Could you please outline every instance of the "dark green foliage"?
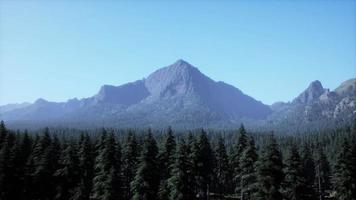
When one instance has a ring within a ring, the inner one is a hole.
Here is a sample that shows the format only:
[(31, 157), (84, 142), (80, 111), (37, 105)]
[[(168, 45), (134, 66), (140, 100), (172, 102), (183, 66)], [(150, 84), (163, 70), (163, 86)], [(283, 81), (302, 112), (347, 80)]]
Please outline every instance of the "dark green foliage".
[(299, 154), (297, 146), (294, 143), (290, 149), (290, 151), (287, 160), (286, 159), (285, 175), (284, 188), (283, 186), (284, 195), (286, 199), (295, 200), (308, 200), (308, 198), (304, 197), (304, 193), (306, 190), (306, 185), (304, 176), (303, 165), (302, 161)]
[(149, 132), (145, 138), (141, 155), (139, 159), (139, 163), (137, 172), (135, 177), (132, 183), (133, 195), (133, 200), (156, 200), (160, 182), (159, 173), (159, 168), (157, 159), (158, 155), (158, 148), (155, 140), (152, 134), (150, 129)]
[(37, 199), (54, 199), (56, 194), (57, 179), (54, 175), (55, 171), (60, 167), (58, 162), (60, 157), (61, 147), (59, 140), (56, 136), (52, 139), (49, 133), (49, 129), (45, 129), (44, 134), (35, 146), (33, 156), (30, 161), (33, 166), (31, 173), (32, 186), (30, 190), (32, 193), (32, 198)]
[[(57, 199), (80, 200), (96, 199), (101, 200), (163, 199), (200, 200), (232, 199), (253, 200), (257, 199), (270, 200), (280, 200), (284, 194), (284, 200), (294, 199), (323, 200), (355, 199), (356, 155), (356, 126), (315, 133), (308, 133), (290, 136), (268, 136), (263, 133), (247, 133), (243, 126), (239, 130), (239, 135), (234, 132), (209, 130), (209, 135), (203, 130), (190, 131), (187, 136), (182, 132), (168, 130), (164, 135), (160, 130), (153, 134), (150, 129), (146, 137), (142, 138), (142, 131), (105, 129), (84, 131), (64, 129), (46, 129), (41, 132), (24, 132), (8, 130), (4, 123), (0, 123), (0, 162), (0, 199), (33, 200), (53, 200)], [(232, 149), (230, 156), (228, 160), (226, 149)], [(180, 142), (176, 151), (176, 141)], [(297, 147), (302, 147), (300, 155)], [(281, 154), (287, 157), (284, 161)]]
[(175, 157), (174, 157), (176, 149), (176, 144), (172, 129), (170, 128), (168, 128), (166, 136), (161, 150), (159, 154), (160, 170), (162, 179), (166, 179), (170, 177), (171, 176), (170, 171), (171, 168), (174, 163)]
[(188, 157), (189, 163), (191, 167), (189, 168), (191, 169), (189, 172), (188, 180), (190, 187), (194, 194), (196, 194), (198, 186), (197, 185), (195, 174), (197, 174), (198, 167), (196, 166), (194, 149), (196, 149), (196, 147), (197, 143), (196, 138), (192, 133), (193, 132), (189, 132), (187, 138), (187, 145)]
[(330, 179), (331, 175), (331, 171), (329, 162), (322, 148), (319, 146), (317, 150), (316, 163), (316, 184), (318, 199), (321, 200), (325, 200), (329, 193), (330, 193), (331, 185)]
[(77, 200), (82, 200), (89, 199), (91, 190), (92, 188), (92, 182), (94, 175), (94, 168), (93, 170), (94, 162), (94, 150), (92, 142), (89, 136), (87, 134), (85, 135), (81, 135), (80, 141), (79, 144), (79, 150), (78, 154), (79, 158), (79, 174), (80, 176), (79, 181), (79, 185), (77, 186), (75, 194), (71, 198)]
[(309, 200), (313, 200), (317, 199), (315, 182), (316, 174), (315, 167), (315, 162), (313, 158), (311, 150), (309, 145), (305, 144), (303, 148), (302, 154), (303, 168), (303, 176), (305, 180), (305, 187), (303, 192), (303, 196), (304, 198)]
[(0, 150), (2, 146), (2, 145), (5, 141), (7, 137), (7, 132), (8, 132), (4, 123), (4, 121), (1, 121), (0, 124)]
[(253, 197), (257, 190), (256, 181), (257, 181), (256, 166), (256, 162), (258, 158), (255, 145), (254, 140), (253, 138), (250, 138), (248, 146), (246, 147), (241, 156), (240, 159), (239, 163), (240, 167), (240, 199), (245, 200), (250, 200), (254, 198), (255, 197)]
[(6, 133), (6, 137), (2, 144), (2, 148), (0, 150), (0, 199), (12, 199), (16, 197), (16, 187), (17, 187), (15, 179), (16, 179), (16, 175), (15, 154), (16, 149), (17, 145), (13, 144), (15, 143), (15, 135), (11, 133), (7, 134)]
[(169, 197), (169, 190), (167, 178), (171, 177), (171, 169), (174, 163), (175, 159), (176, 144), (172, 129), (169, 127), (161, 150), (158, 155), (159, 163), (160, 179), (161, 181), (158, 195), (160, 200), (167, 200)]
[(264, 148), (258, 161), (257, 173), (257, 177), (258, 191), (256, 195), (256, 199), (267, 200), (282, 200), (282, 195), (280, 190), (281, 188), (281, 184), (284, 179), (283, 168), (282, 156), (277, 143), (273, 135), (269, 139), (268, 144)]
[(232, 182), (231, 173), (229, 162), (224, 140), (225, 139), (220, 136), (218, 140), (218, 143), (215, 152), (216, 161), (214, 171), (215, 177), (214, 175), (216, 191), (221, 199), (223, 199), (224, 194), (228, 193), (227, 192), (228, 184), (229, 186)]
[(98, 200), (112, 200), (117, 199), (122, 197), (121, 184), (121, 178), (120, 174), (121, 166), (121, 150), (120, 146), (116, 141), (114, 134), (110, 134), (102, 137), (102, 143), (100, 146), (98, 154), (95, 161), (95, 175), (93, 181), (93, 186), (91, 195), (89, 199)]
[(193, 157), (192, 157), (195, 169), (195, 170), (194, 174), (197, 188), (197, 193), (200, 198), (206, 198), (207, 194), (208, 193), (209, 193), (210, 186), (213, 173), (214, 155), (210, 145), (210, 143), (206, 133), (204, 130), (202, 130), (193, 148)]
[(64, 200), (72, 199), (77, 191), (75, 190), (79, 183), (80, 177), (80, 173), (78, 151), (77, 144), (72, 141), (68, 144), (67, 144), (65, 149), (63, 149), (61, 157), (59, 163), (59, 169), (57, 169), (54, 175), (56, 178), (58, 183), (56, 188), (57, 192), (55, 199)]
[(232, 156), (230, 159), (231, 165), (233, 172), (233, 181), (234, 189), (235, 193), (240, 193), (241, 191), (241, 178), (240, 159), (241, 157), (243, 152), (248, 144), (248, 139), (246, 131), (243, 125), (242, 124), (238, 131), (238, 137), (237, 141), (234, 146), (232, 152)]
[(14, 145), (12, 148), (12, 160), (14, 168), (13, 171), (14, 175), (11, 181), (12, 182), (13, 182), (16, 187), (14, 187), (12, 198), (15, 199), (26, 199), (27, 197), (25, 193), (25, 188), (27, 184), (25, 180), (26, 174), (26, 164), (32, 152), (32, 146), (33, 142), (26, 131), (23, 135), (16, 134), (16, 140)]
[(192, 178), (192, 172), (191, 170), (192, 164), (189, 159), (189, 147), (185, 142), (184, 140), (181, 140), (179, 144), (178, 149), (176, 156), (175, 162), (173, 166), (172, 173), (172, 177), (168, 180), (170, 192), (169, 197), (170, 200), (189, 200), (194, 199), (194, 191), (192, 187), (191, 188), (192, 181), (191, 176)]
[(123, 166), (124, 186), (124, 191), (125, 199), (130, 199), (132, 198), (132, 194), (131, 183), (134, 179), (136, 173), (138, 162), (138, 158), (140, 153), (139, 146), (138, 141), (137, 143), (136, 135), (134, 134), (130, 131), (127, 136), (123, 150)]
[(355, 179), (356, 179), (353, 175), (356, 169), (356, 166), (353, 165), (353, 156), (351, 147), (347, 141), (345, 140), (342, 146), (342, 149), (337, 159), (337, 163), (335, 167), (335, 176), (334, 178), (336, 194), (336, 198), (340, 200), (355, 200), (356, 198), (356, 184)]

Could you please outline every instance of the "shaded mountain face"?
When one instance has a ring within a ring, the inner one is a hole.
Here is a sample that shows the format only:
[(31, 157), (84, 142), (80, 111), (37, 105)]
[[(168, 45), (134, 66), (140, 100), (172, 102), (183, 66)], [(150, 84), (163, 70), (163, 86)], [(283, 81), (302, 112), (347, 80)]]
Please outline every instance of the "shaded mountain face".
[(123, 86), (114, 87), (116, 86), (106, 85), (102, 86), (98, 94), (94, 97), (96, 103), (111, 104), (120, 104), (126, 106), (128, 106), (139, 103), (141, 101), (149, 95), (149, 92), (145, 86), (145, 85), (144, 81), (140, 80), (135, 82), (122, 85)]
[(57, 103), (51, 102), (41, 99), (32, 104), (3, 112), (0, 111), (0, 118), (9, 122), (33, 121), (37, 123), (78, 124), (88, 124), (100, 126), (113, 126), (126, 127), (133, 126), (137, 127), (144, 126), (168, 126), (168, 125), (191, 128), (198, 127), (210, 127), (234, 125), (238, 125), (245, 120), (261, 120), (266, 118), (271, 112), (270, 107), (260, 102), (245, 94), (238, 89), (232, 86), (222, 82), (216, 82), (203, 74), (199, 70), (183, 60), (179, 60), (171, 65), (160, 69), (151, 74), (145, 79), (119, 86), (103, 85), (97, 95), (83, 99), (72, 99), (65, 102)]

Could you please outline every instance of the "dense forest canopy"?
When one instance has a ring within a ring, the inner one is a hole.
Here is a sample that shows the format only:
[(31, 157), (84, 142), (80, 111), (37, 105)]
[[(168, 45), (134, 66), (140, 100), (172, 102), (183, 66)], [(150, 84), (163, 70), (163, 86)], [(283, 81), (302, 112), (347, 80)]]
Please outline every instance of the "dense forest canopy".
[(291, 135), (278, 135), (271, 133), (255, 133), (247, 131), (242, 124), (238, 130), (229, 131), (200, 129), (182, 132), (177, 132), (169, 128), (161, 131), (151, 130), (135, 130), (103, 129), (93, 130), (51, 129), (45, 128), (39, 131), (17, 131), (8, 129), (2, 121), (0, 127), (0, 200), (22, 199), (97, 200), (157, 200), (232, 199), (247, 200), (257, 199), (266, 200), (320, 200), (329, 199), (356, 200), (356, 123), (340, 129)]

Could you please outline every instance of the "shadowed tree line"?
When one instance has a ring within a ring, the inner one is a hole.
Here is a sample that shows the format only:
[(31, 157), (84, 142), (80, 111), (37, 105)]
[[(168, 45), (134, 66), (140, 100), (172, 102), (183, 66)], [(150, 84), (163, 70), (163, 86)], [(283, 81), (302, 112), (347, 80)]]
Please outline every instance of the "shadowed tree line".
[(51, 130), (47, 128), (39, 132), (13, 131), (6, 128), (4, 122), (0, 123), (0, 200), (23, 200), (27, 199), (40, 200), (193, 200), (233, 199), (246, 200), (319, 200), (333, 199), (342, 200), (356, 200), (356, 126), (319, 133), (308, 133), (291, 136), (285, 136), (262, 133), (247, 133), (243, 125), (234, 132), (196, 130), (185, 133), (175, 133), (171, 128), (157, 133), (149, 129), (145, 131), (100, 129), (93, 132), (77, 130)]

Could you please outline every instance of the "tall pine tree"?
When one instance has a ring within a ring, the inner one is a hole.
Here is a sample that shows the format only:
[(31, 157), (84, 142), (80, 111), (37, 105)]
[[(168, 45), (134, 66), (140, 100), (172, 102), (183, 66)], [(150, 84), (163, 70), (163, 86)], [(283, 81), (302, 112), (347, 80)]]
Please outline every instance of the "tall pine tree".
[(52, 141), (48, 128), (46, 128), (43, 135), (36, 145), (34, 149), (33, 156), (30, 161), (33, 166), (33, 171), (31, 175), (32, 182), (33, 184), (31, 188), (32, 198), (37, 199), (43, 200), (48, 199), (54, 199), (56, 194), (57, 178), (53, 176), (55, 172), (59, 165), (58, 161), (60, 157), (61, 147), (59, 139), (55, 135)]
[(130, 199), (132, 198), (132, 194), (131, 183), (134, 179), (137, 170), (138, 160), (140, 152), (140, 150), (138, 142), (136, 138), (136, 135), (131, 131), (129, 131), (127, 136), (123, 150), (123, 166), (124, 186), (124, 193), (125, 199), (129, 200)]
[(89, 199), (91, 190), (92, 188), (92, 182), (94, 175), (94, 148), (91, 140), (87, 133), (86, 135), (81, 135), (80, 141), (79, 144), (79, 150), (78, 154), (79, 158), (79, 169), (80, 177), (79, 184), (76, 189), (75, 195), (73, 197), (74, 200), (85, 200)]
[(157, 195), (159, 187), (160, 180), (159, 175), (159, 164), (157, 161), (158, 153), (158, 149), (157, 144), (152, 134), (150, 129), (144, 141), (143, 148), (139, 160), (139, 164), (137, 172), (135, 177), (132, 183), (133, 195), (133, 200), (156, 200), (158, 195)]
[(171, 169), (174, 163), (174, 159), (176, 148), (176, 144), (171, 127), (169, 127), (161, 150), (159, 153), (158, 157), (159, 161), (159, 168), (161, 180), (159, 191), (159, 199), (162, 200), (166, 200), (170, 197), (169, 196), (168, 178), (171, 177)]
[(229, 161), (225, 145), (225, 143), (224, 139), (221, 135), (218, 140), (218, 143), (215, 152), (216, 161), (214, 171), (216, 181), (215, 183), (217, 192), (220, 198), (220, 199), (224, 199), (224, 194), (226, 194), (228, 185), (231, 184), (231, 177), (230, 170)]
[(316, 174), (315, 167), (315, 162), (313, 158), (313, 153), (312, 155), (311, 149), (309, 144), (305, 144), (303, 147), (302, 155), (303, 167), (303, 176), (305, 180), (305, 190), (303, 191), (303, 195), (305, 199), (313, 200), (317, 199), (315, 183)]
[(282, 181), (284, 180), (283, 167), (282, 156), (277, 143), (273, 135), (269, 139), (268, 144), (264, 148), (258, 160), (257, 169), (257, 177), (258, 191), (256, 195), (256, 199), (265, 200), (282, 200), (281, 187)]
[(168, 179), (169, 187), (170, 191), (169, 198), (171, 200), (191, 200), (195, 198), (193, 188), (189, 186), (191, 185), (190, 178), (191, 174), (190, 173), (191, 168), (191, 164), (189, 161), (189, 146), (185, 143), (184, 139), (182, 139), (179, 144), (177, 154), (176, 152), (176, 157), (174, 165), (173, 163), (172, 173), (172, 177)]
[(353, 164), (353, 158), (352, 151), (351, 147), (347, 141), (345, 140), (342, 146), (342, 149), (338, 156), (337, 161), (337, 163), (335, 167), (335, 178), (334, 178), (336, 194), (336, 198), (340, 200), (356, 200), (356, 185), (355, 181), (356, 177), (353, 177), (353, 174), (356, 169), (354, 165)]
[(15, 177), (16, 169), (14, 153), (14, 147), (16, 147), (15, 142), (15, 135), (12, 133), (8, 133), (2, 144), (2, 148), (0, 150), (0, 199), (14, 199), (15, 195), (16, 187), (18, 187), (18, 185), (16, 185)]
[(0, 125), (0, 150), (2, 146), (2, 145), (5, 141), (6, 140), (8, 131), (3, 120), (2, 122), (1, 120)]
[(308, 200), (308, 198), (305, 198), (303, 194), (304, 194), (305, 190), (305, 182), (303, 170), (303, 164), (300, 157), (297, 146), (293, 143), (290, 149), (288, 157), (286, 161), (285, 176), (285, 180), (283, 189), (285, 198), (291, 200)]
[(193, 150), (193, 155), (194, 165), (196, 169), (195, 180), (196, 180), (197, 190), (198, 196), (203, 199), (207, 198), (210, 192), (211, 181), (213, 173), (214, 161), (214, 155), (210, 145), (210, 143), (206, 133), (204, 130), (201, 130), (198, 140), (197, 140)]
[(241, 190), (241, 178), (240, 159), (241, 157), (243, 152), (247, 146), (248, 144), (248, 137), (245, 129), (243, 125), (244, 124), (242, 124), (238, 131), (238, 138), (236, 143), (232, 150), (232, 157), (230, 158), (231, 166), (233, 170), (233, 181), (234, 189), (235, 193), (236, 193), (240, 194)]
[(331, 188), (331, 184), (330, 179), (331, 175), (331, 171), (329, 162), (324, 152), (323, 148), (319, 145), (318, 144), (316, 159), (316, 183), (318, 199), (321, 200), (325, 200)]
[(240, 158), (239, 164), (240, 166), (240, 185), (241, 189), (240, 194), (240, 199), (243, 200), (251, 200), (254, 198), (253, 196), (256, 191), (257, 187), (256, 186), (257, 179), (256, 168), (256, 162), (258, 158), (254, 141), (255, 140), (251, 137), (248, 145), (243, 152)]
[(76, 191), (77, 193), (76, 189), (79, 183), (80, 178), (80, 174), (79, 161), (77, 144), (75, 143), (73, 139), (68, 143), (70, 144), (67, 144), (65, 149), (63, 149), (61, 157), (59, 163), (59, 167), (56, 171), (54, 175), (55, 175), (58, 181), (57, 188), (56, 199), (61, 200), (75, 199), (74, 198)]
[(90, 199), (95, 200), (113, 200), (117, 199), (122, 198), (120, 169), (121, 171), (121, 149), (119, 145), (116, 141), (115, 135), (112, 132), (104, 137), (102, 136), (103, 140), (104, 140), (102, 144), (99, 149), (98, 155), (95, 161), (95, 175), (93, 181), (93, 186), (91, 195)]

